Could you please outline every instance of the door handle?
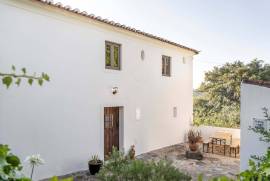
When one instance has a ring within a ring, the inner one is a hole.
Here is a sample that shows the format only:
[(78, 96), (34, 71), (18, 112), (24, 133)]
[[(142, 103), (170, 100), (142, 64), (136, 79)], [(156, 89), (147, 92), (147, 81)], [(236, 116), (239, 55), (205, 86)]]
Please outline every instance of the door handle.
[(114, 124), (113, 114), (111, 114), (111, 118), (112, 128)]

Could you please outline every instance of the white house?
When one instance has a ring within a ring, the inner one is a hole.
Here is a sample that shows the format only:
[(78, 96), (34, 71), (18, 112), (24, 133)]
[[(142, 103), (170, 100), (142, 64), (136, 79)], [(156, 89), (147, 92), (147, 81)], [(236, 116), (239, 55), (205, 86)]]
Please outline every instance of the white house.
[(259, 126), (263, 126), (265, 128), (270, 129), (270, 124), (265, 119), (262, 108), (268, 108), (270, 111), (270, 82), (256, 81), (243, 81), (241, 85), (241, 126), (241, 139), (240, 162), (240, 168), (242, 171), (248, 168), (248, 161), (251, 155), (257, 155), (261, 156), (265, 154), (269, 144), (266, 143), (259, 140), (260, 135), (257, 134), (250, 130), (249, 131), (249, 127)]
[[(193, 57), (198, 51), (153, 35), (74, 9), (51, 1), (27, 0), (0, 0), (0, 68), (2, 72), (9, 72), (12, 64), (19, 68), (26, 67), (29, 74), (36, 72), (47, 72), (52, 80), (41, 87), (36, 84), (30, 86), (25, 83), (18, 87), (14, 86), (8, 89), (0, 86), (0, 143), (9, 144), (14, 153), (22, 158), (35, 153), (40, 153), (47, 163), (39, 168), (35, 172), (36, 179), (46, 178), (55, 175), (60, 175), (75, 171), (87, 169), (87, 162), (91, 155), (97, 154), (102, 158), (110, 151), (113, 145), (126, 151), (134, 144), (138, 154), (181, 142), (192, 120), (192, 67)], [(24, 172), (29, 173), (27, 165)]]

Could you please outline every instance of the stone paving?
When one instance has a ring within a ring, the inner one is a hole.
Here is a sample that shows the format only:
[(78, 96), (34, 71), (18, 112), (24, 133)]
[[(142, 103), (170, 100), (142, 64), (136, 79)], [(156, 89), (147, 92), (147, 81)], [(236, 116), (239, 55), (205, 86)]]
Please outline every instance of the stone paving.
[[(166, 159), (172, 161), (173, 165), (178, 168), (182, 171), (192, 176), (192, 180), (197, 181), (198, 175), (202, 173), (204, 176), (204, 180), (208, 180), (210, 178), (218, 176), (224, 175), (230, 178), (235, 178), (239, 172), (239, 163), (240, 165), (239, 156), (236, 158), (230, 157), (219, 154), (203, 153), (204, 158), (200, 161), (191, 159), (186, 159), (185, 155), (186, 147), (183, 143), (175, 145), (156, 150), (137, 156), (137, 159), (159, 161), (157, 160)], [(59, 178), (66, 178), (72, 176), (74, 179), (74, 181), (97, 181), (96, 177), (90, 175), (88, 170), (82, 171), (65, 175)]]
[(166, 159), (172, 161), (173, 165), (183, 172), (187, 173), (192, 176), (193, 180), (197, 180), (199, 174), (204, 174), (204, 180), (218, 176), (224, 175), (230, 178), (235, 178), (239, 172), (239, 167), (240, 163), (239, 156), (237, 158), (226, 156), (219, 154), (203, 153), (204, 158), (202, 160), (186, 159), (185, 154), (186, 149), (187, 151), (186, 145), (182, 144), (175, 145), (152, 151), (138, 156), (139, 159), (148, 160), (155, 160), (157, 161), (161, 159)]

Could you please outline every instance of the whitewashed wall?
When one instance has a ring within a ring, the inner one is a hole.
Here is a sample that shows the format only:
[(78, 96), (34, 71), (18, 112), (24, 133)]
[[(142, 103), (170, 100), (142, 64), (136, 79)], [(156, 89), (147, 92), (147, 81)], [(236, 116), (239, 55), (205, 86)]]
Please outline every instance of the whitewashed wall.
[[(0, 0), (0, 63), (1, 71), (10, 71), (11, 64), (19, 68), (26, 67), (30, 73), (43, 71), (51, 75), (51, 81), (42, 87), (36, 85), (30, 86), (23, 82), (19, 88), (14, 86), (7, 90), (2, 86), (0, 90), (0, 142), (10, 145), (14, 153), (19, 155), (22, 159), (28, 155), (38, 153), (46, 160), (46, 164), (36, 169), (35, 179), (45, 178), (54, 175), (59, 175), (87, 168), (87, 162), (90, 156), (97, 153), (103, 157), (103, 108), (107, 106), (124, 106), (124, 148), (128, 149), (130, 145), (135, 144), (137, 154), (184, 141), (184, 133), (189, 127), (192, 116), (192, 59), (193, 53), (155, 40), (92, 21), (86, 18), (64, 12), (55, 8), (50, 8), (33, 1)], [(122, 71), (104, 70), (105, 50), (105, 39), (122, 44)], [(161, 56), (164, 54), (172, 57), (172, 77), (161, 77)], [(136, 122), (135, 111), (138, 107), (141, 111), (141, 119)], [(119, 94), (113, 96), (110, 89), (115, 86), (119, 87)], [(173, 118), (173, 109), (176, 105), (178, 109), (178, 116)], [(145, 52), (145, 61), (139, 59), (142, 48)], [(26, 165), (24, 172), (29, 173), (29, 169)], [(181, 60), (186, 57), (186, 64)]]
[(270, 88), (263, 87), (255, 85), (247, 84), (243, 83), (241, 86), (241, 140), (240, 163), (240, 170), (244, 170), (248, 168), (248, 161), (251, 155), (262, 155), (266, 153), (266, 149), (270, 145), (263, 142), (259, 141), (259, 135), (247, 129), (253, 125), (253, 118), (262, 119), (264, 118), (262, 107), (266, 107), (270, 109)]
[(240, 139), (240, 129), (232, 128), (217, 127), (211, 126), (199, 126), (198, 128), (201, 132), (202, 133), (202, 137), (206, 139), (212, 136), (217, 132), (223, 132), (232, 134), (232, 138), (235, 139)]

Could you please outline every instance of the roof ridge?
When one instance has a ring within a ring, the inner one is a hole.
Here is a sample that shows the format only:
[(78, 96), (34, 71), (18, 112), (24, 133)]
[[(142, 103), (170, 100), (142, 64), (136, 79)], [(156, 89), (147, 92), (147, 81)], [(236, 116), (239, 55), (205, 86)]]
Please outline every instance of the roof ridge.
[(80, 11), (80, 9), (76, 8), (72, 8), (71, 6), (62, 4), (61, 2), (56, 2), (56, 3), (52, 0), (34, 0), (44, 4), (56, 7), (69, 12), (75, 13), (79, 15), (87, 17), (93, 20), (101, 22), (112, 26), (127, 30), (128, 31), (136, 33), (147, 37), (161, 41), (178, 47), (194, 52), (196, 54), (200, 53), (199, 52), (198, 50), (191, 48), (188, 47), (180, 44), (152, 34), (133, 28), (117, 22), (111, 21), (107, 19), (103, 19), (103, 18), (99, 16), (95, 16), (94, 14), (90, 14), (85, 11)]

